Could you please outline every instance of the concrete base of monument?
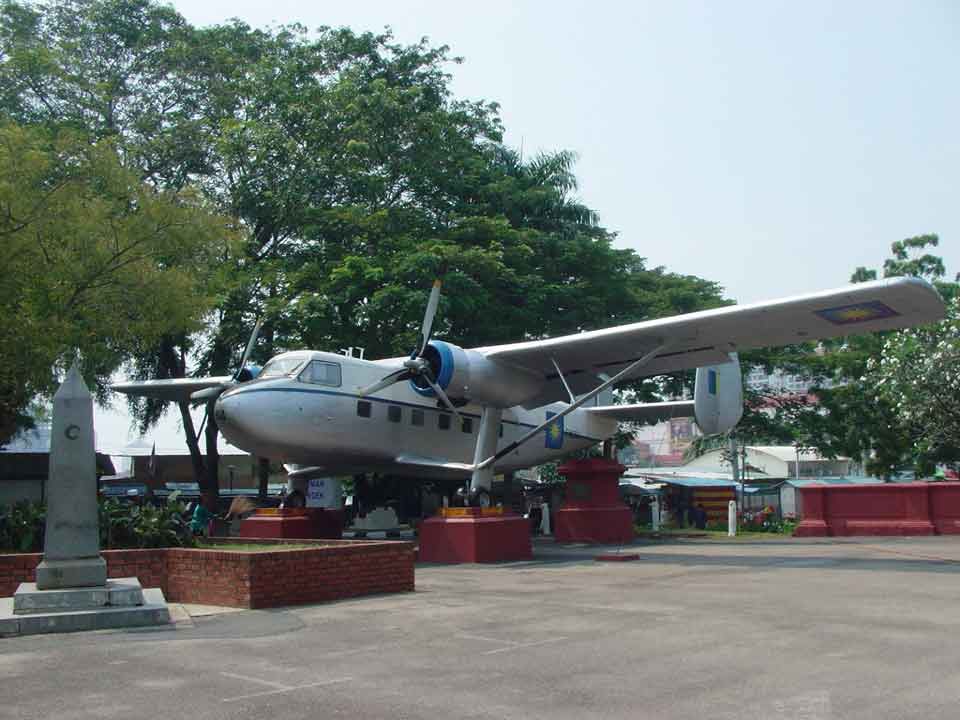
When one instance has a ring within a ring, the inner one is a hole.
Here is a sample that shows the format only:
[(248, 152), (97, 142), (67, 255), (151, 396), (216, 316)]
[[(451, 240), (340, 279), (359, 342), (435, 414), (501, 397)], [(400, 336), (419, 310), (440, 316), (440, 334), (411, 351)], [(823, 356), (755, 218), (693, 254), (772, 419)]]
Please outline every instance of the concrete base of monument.
[(423, 562), (462, 563), (484, 563), (525, 560), (532, 559), (531, 531), (529, 521), (521, 516), (504, 512), (501, 508), (445, 508), (440, 515), (423, 520), (419, 529), (419, 560)]
[(45, 590), (68, 588), (99, 586), (104, 584), (107, 580), (107, 572), (105, 560), (100, 555), (92, 557), (65, 559), (44, 559), (37, 567), (36, 571), (37, 585), (38, 589)]
[(35, 583), (22, 583), (12, 598), (0, 598), (0, 635), (8, 636), (164, 625), (170, 623), (170, 614), (162, 592), (159, 588), (142, 589), (137, 578), (107, 580), (104, 586), (50, 590), (37, 590)]

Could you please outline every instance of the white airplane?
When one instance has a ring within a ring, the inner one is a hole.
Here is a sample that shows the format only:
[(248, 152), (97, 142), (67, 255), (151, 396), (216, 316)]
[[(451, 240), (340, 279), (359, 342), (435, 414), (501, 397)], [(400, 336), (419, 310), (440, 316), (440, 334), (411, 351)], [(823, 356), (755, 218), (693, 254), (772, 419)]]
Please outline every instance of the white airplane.
[[(236, 376), (120, 383), (112, 388), (123, 393), (171, 400), (204, 400), (213, 403), (214, 416), (224, 436), (233, 444), (256, 455), (295, 465), (292, 476), (337, 475), (375, 472), (422, 478), (470, 477), (469, 496), (472, 503), (487, 504), (493, 473), (538, 465), (604, 441), (616, 433), (619, 421), (648, 420), (693, 413), (703, 433), (723, 432), (735, 426), (742, 414), (742, 386), (737, 351), (913, 326), (942, 319), (946, 309), (935, 288), (919, 278), (893, 278), (769, 302), (725, 307), (560, 337), (469, 349), (430, 338), (441, 286), (433, 284), (418, 345), (410, 357), (371, 361), (322, 351), (293, 351), (274, 356), (252, 380), (245, 368), (260, 325), (251, 336)], [(612, 406), (612, 386), (627, 380), (698, 367), (693, 401)]]

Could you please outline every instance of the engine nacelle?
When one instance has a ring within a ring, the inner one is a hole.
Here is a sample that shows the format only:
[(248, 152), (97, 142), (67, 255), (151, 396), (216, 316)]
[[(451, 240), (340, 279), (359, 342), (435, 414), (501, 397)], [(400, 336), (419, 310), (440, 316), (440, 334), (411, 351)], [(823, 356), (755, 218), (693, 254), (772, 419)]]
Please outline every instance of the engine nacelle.
[[(537, 396), (542, 390), (544, 382), (542, 378), (526, 370), (490, 359), (478, 352), (464, 349), (447, 342), (431, 340), (422, 356), (429, 364), (436, 382), (454, 402), (474, 402), (492, 407), (507, 408), (521, 404)], [(409, 381), (416, 392), (426, 397), (435, 397), (435, 393), (423, 377), (415, 377)]]
[(703, 434), (712, 434), (725, 432), (733, 428), (739, 421), (743, 412), (742, 376), (737, 353), (730, 353), (731, 362), (720, 365), (698, 368), (696, 374), (694, 397), (696, 422)]

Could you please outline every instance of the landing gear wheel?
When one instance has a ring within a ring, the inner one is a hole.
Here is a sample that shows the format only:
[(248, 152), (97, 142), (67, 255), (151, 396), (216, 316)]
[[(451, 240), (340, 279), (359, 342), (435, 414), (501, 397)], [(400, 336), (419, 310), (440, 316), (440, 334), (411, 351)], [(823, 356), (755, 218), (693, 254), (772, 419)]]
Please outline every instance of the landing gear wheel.
[(481, 488), (469, 496), (469, 502), (471, 507), (488, 508), (491, 506), (491, 498), (488, 490)]

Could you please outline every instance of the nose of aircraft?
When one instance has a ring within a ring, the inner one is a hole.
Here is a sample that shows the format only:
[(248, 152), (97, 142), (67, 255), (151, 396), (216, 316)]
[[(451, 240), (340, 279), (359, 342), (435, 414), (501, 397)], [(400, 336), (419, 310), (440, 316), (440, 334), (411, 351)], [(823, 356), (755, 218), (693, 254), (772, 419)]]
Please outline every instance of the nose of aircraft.
[(243, 392), (235, 392), (223, 394), (216, 402), (214, 408), (214, 416), (223, 436), (233, 444), (243, 449), (248, 449), (252, 444), (255, 436), (253, 425), (255, 419), (251, 412), (249, 399), (243, 397)]

